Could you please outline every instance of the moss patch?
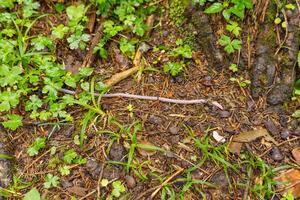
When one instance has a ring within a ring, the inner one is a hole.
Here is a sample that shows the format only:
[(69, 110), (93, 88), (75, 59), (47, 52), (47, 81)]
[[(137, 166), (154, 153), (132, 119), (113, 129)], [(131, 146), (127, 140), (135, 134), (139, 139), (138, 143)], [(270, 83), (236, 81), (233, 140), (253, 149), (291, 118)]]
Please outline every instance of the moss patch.
[(170, 5), (170, 17), (172, 21), (175, 26), (180, 27), (184, 22), (186, 18), (185, 18), (184, 14), (186, 9), (189, 4), (189, 1), (187, 0), (171, 0)]
[(261, 37), (260, 41), (263, 45), (271, 48), (272, 49), (276, 49), (276, 32), (274, 30), (273, 26), (269, 26), (267, 30), (267, 32), (265, 32), (263, 37)]

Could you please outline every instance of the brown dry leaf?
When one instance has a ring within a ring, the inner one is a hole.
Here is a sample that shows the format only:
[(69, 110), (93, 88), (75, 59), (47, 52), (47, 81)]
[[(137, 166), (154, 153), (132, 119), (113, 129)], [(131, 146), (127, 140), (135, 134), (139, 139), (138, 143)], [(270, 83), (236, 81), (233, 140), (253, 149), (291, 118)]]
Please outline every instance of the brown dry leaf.
[(265, 141), (269, 141), (275, 144), (275, 145), (279, 145), (278, 144), (274, 139), (272, 136), (270, 136), (267, 130), (263, 128), (260, 128), (260, 129), (244, 132), (234, 136), (230, 142), (228, 148), (229, 146), (229, 151), (236, 154), (239, 154), (241, 150), (242, 146), (243, 143), (247, 143), (256, 140), (257, 138), (264, 137)]
[(295, 198), (299, 198), (300, 196), (300, 170), (296, 169), (292, 169), (282, 173), (277, 177), (274, 179), (279, 182), (281, 182), (285, 183), (279, 186), (280, 190), (286, 192), (291, 191), (293, 195)]
[(235, 154), (239, 154), (241, 150), (242, 146), (242, 143), (238, 142), (230, 142), (228, 147), (230, 152)]
[(299, 163), (300, 165), (300, 147), (298, 147), (292, 150), (292, 154), (294, 158), (298, 165)]
[(77, 186), (72, 186), (74, 187), (70, 187), (66, 189), (69, 193), (74, 194), (78, 196), (81, 196), (82, 197), (86, 195), (88, 190), (88, 189)]

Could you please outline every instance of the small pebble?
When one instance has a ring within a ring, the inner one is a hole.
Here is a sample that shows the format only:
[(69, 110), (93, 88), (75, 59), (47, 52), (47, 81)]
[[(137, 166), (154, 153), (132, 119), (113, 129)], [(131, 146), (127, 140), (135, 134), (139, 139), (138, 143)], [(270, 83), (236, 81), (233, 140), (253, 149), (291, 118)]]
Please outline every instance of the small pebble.
[(169, 139), (171, 140), (169, 140), (171, 144), (179, 144), (177, 143), (181, 140), (180, 139), (179, 135), (174, 135)]
[(194, 120), (190, 120), (190, 119), (186, 121), (183, 123), (187, 126), (193, 127), (197, 125), (197, 124)]
[(101, 171), (102, 167), (102, 165), (100, 163), (93, 159), (88, 159), (88, 160), (85, 166), (87, 171), (88, 171), (88, 172), (92, 177), (93, 179), (97, 179), (97, 178), (99, 175)]
[(280, 134), (282, 139), (287, 139), (290, 135), (290, 131), (288, 129), (284, 129), (283, 132), (282, 130)]
[(169, 31), (168, 32), (167, 30), (163, 31), (163, 35), (162, 33), (163, 37), (167, 37), (169, 35)]
[(269, 121), (265, 121), (264, 124), (267, 130), (273, 135), (278, 135), (279, 133), (279, 131), (277, 127), (272, 120), (267, 120)]
[(271, 153), (271, 158), (276, 161), (280, 161), (283, 160), (284, 157), (281, 152), (279, 148), (277, 147), (273, 147)]
[(140, 50), (144, 53), (150, 50), (151, 48), (147, 43), (143, 42), (140, 46)]
[(182, 98), (186, 97), (186, 92), (182, 91), (178, 91), (177, 94), (178, 96)]
[(63, 132), (66, 137), (71, 137), (75, 130), (75, 126), (74, 125), (70, 125), (72, 126), (67, 127), (64, 132)]
[(155, 83), (155, 80), (153, 76), (149, 76), (147, 81), (149, 82), (147, 83)]
[(169, 132), (173, 135), (177, 135), (179, 131), (179, 128), (176, 126), (172, 126), (169, 128)]
[(300, 127), (299, 125), (297, 129), (296, 127), (296, 130), (294, 132), (295, 135), (300, 136)]
[(247, 111), (251, 111), (252, 109), (255, 104), (256, 103), (252, 100), (248, 100), (247, 103)]
[(230, 112), (228, 111), (219, 111), (219, 116), (222, 118), (228, 118), (230, 116)]
[(211, 177), (210, 181), (212, 181), (210, 182), (221, 188), (223, 188), (227, 187), (229, 183), (227, 178), (224, 172), (222, 171), (216, 173)]
[(293, 12), (290, 10), (286, 10), (285, 13), (286, 11), (286, 15), (289, 19), (290, 18), (293, 16)]
[(194, 170), (192, 173), (192, 178), (196, 180), (202, 180), (203, 178), (204, 173), (201, 171), (197, 169), (198, 170)]
[(213, 85), (212, 82), (212, 77), (210, 76), (205, 76), (203, 79), (202, 84), (205, 86), (212, 86)]
[(182, 76), (175, 76), (177, 77), (172, 77), (171, 82), (172, 83), (182, 83), (183, 81), (183, 80)]
[(162, 124), (162, 119), (161, 118), (154, 115), (150, 115), (149, 119), (147, 120), (152, 124), (158, 125)]
[(295, 119), (291, 120), (288, 124), (288, 129), (293, 130), (297, 129), (299, 124), (297, 120)]
[(180, 175), (174, 178), (175, 180), (174, 185), (176, 188), (180, 188), (184, 186), (185, 182), (185, 181), (179, 179), (183, 179), (186, 178), (181, 175)]
[(134, 178), (135, 177), (129, 176), (131, 175), (126, 175), (125, 178), (126, 184), (129, 189), (130, 187), (130, 189), (135, 187), (136, 186), (136, 182)]
[(282, 127), (287, 127), (288, 117), (285, 115), (280, 115), (279, 122), (280, 123)]
[(236, 129), (232, 127), (225, 127), (224, 130), (224, 132), (226, 132), (231, 134), (235, 134), (236, 133)]
[(61, 184), (64, 189), (74, 186), (72, 185), (74, 184), (68, 181), (62, 181)]
[(114, 142), (111, 147), (109, 154), (109, 156), (112, 160), (117, 161), (121, 161), (122, 158), (126, 155), (126, 151), (123, 145), (117, 142)]
[(108, 104), (102, 103), (102, 108), (105, 112), (106, 111), (110, 109), (110, 106)]

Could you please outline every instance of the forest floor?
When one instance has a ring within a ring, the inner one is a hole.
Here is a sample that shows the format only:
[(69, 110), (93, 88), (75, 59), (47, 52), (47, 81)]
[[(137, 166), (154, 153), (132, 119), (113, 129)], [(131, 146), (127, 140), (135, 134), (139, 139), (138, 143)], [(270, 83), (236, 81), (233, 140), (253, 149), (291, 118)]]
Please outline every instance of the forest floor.
[[(273, 199), (290, 200), (300, 197), (300, 116), (299, 105), (300, 83), (297, 79), (299, 56), (299, 2), (239, 1), (194, 1), (195, 5), (181, 1), (145, 1), (141, 0), (117, 1), (31, 1), (0, 0), (0, 118), (1, 122), (0, 165), (0, 191), (3, 198), (32, 200), (47, 199), (195, 199)], [(133, 98), (126, 94), (142, 95)], [(155, 98), (151, 100), (145, 99), (148, 95)], [(201, 100), (192, 103), (184, 100)], [(113, 98), (108, 94), (116, 94)]]

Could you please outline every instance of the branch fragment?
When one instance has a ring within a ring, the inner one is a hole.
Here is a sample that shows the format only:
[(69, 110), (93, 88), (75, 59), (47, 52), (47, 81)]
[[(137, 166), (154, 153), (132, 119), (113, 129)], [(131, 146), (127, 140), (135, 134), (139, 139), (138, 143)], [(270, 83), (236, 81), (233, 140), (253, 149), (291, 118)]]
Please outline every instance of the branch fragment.
[[(99, 96), (103, 98), (109, 98), (120, 97), (136, 99), (152, 101), (157, 101), (165, 103), (182, 104), (188, 105), (191, 104), (202, 104), (209, 103), (214, 106), (222, 110), (223, 110), (223, 106), (217, 102), (216, 101), (212, 101), (205, 99), (194, 99), (190, 100), (174, 99), (156, 96), (150, 96), (138, 95), (126, 93), (114, 93), (104, 94), (94, 93), (95, 96)], [(74, 95), (77, 93), (76, 92), (71, 90), (65, 89), (60, 89), (61, 92), (68, 94)]]

